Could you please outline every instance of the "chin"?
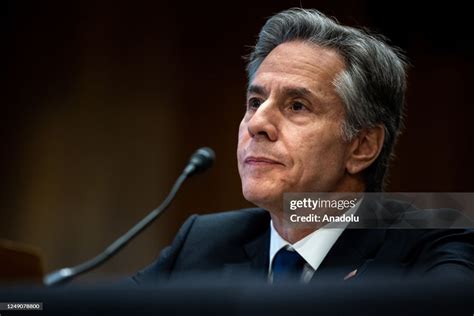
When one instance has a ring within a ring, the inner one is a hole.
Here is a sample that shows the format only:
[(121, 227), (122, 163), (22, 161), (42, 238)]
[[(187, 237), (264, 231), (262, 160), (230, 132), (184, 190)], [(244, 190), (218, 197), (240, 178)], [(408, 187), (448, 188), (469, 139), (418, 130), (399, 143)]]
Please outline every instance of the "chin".
[(259, 207), (269, 210), (275, 208), (275, 207), (280, 208), (282, 207), (283, 199), (283, 194), (278, 195), (274, 193), (276, 191), (268, 189), (264, 189), (254, 186), (243, 186), (242, 189), (243, 195), (246, 200), (254, 204)]

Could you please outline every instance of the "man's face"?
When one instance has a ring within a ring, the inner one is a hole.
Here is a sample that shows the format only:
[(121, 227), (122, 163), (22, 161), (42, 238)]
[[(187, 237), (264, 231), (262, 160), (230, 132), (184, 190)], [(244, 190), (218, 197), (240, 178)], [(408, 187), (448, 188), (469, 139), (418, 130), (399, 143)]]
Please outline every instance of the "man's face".
[(244, 197), (255, 204), (269, 210), (282, 208), (283, 192), (328, 192), (340, 190), (347, 157), (348, 143), (343, 141), (340, 128), (344, 118), (344, 107), (332, 83), (335, 78), (344, 68), (344, 60), (335, 51), (301, 42), (287, 42), (276, 47), (263, 61), (249, 86), (246, 113), (240, 125), (237, 156)]

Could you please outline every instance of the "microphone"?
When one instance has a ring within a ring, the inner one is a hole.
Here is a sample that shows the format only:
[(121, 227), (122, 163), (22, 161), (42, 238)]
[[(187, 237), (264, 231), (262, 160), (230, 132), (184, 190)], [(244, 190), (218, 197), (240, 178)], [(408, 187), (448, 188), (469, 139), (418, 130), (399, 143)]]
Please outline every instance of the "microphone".
[(211, 167), (215, 159), (215, 153), (211, 148), (207, 147), (202, 147), (195, 152), (191, 157), (189, 162), (183, 173), (186, 173), (189, 177), (195, 174), (200, 173), (206, 170)]
[(95, 257), (85, 262), (73, 267), (68, 267), (57, 270), (50, 273), (44, 277), (43, 282), (46, 286), (52, 286), (65, 283), (77, 276), (93, 269), (102, 264), (114, 255), (154, 221), (162, 212), (168, 208), (182, 184), (187, 178), (204, 171), (211, 167), (215, 159), (215, 153), (210, 147), (204, 147), (197, 150), (191, 157), (185, 168), (174, 184), (171, 190), (161, 205), (153, 210), (144, 218), (123, 235), (111, 244), (101, 253)]

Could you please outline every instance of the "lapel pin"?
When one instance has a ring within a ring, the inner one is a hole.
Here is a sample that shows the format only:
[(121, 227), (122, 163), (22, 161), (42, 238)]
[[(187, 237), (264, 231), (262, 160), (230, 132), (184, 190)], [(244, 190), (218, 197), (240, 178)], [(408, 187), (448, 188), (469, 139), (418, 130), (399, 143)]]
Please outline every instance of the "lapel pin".
[(347, 280), (353, 277), (357, 274), (357, 269), (354, 270), (347, 274), (344, 278), (344, 280)]

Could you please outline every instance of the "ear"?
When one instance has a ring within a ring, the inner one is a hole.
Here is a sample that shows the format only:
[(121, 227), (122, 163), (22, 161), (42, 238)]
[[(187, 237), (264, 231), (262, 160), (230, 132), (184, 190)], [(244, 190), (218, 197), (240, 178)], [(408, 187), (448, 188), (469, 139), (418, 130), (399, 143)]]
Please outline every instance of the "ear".
[(385, 132), (382, 125), (377, 125), (376, 127), (361, 130), (357, 136), (350, 142), (349, 150), (346, 162), (346, 169), (349, 174), (357, 174), (370, 166), (380, 153), (383, 146)]

